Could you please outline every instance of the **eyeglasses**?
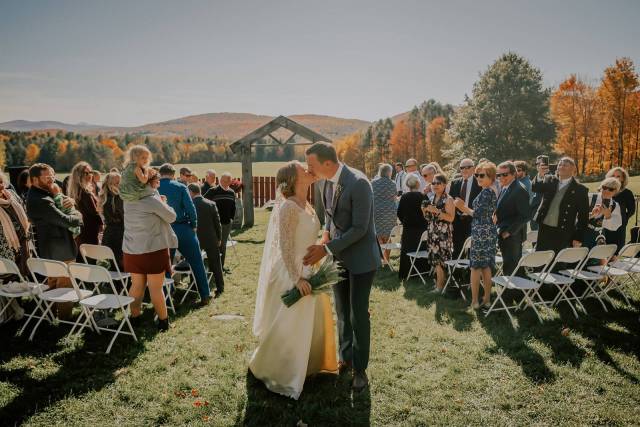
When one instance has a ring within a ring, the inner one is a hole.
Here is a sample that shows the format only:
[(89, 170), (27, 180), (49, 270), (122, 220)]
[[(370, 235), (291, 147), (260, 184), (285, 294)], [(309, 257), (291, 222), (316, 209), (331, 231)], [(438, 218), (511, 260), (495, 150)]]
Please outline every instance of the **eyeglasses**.
[(458, 169), (463, 170), (469, 169), (475, 167), (472, 165), (467, 165), (463, 166), (458, 167), (460, 168)]
[(486, 177), (486, 174), (484, 173), (476, 173), (475, 172), (474, 177), (478, 179), (482, 179)]
[(612, 192), (616, 191), (616, 189), (611, 187), (605, 186), (604, 186), (600, 188), (604, 191), (607, 191)]
[(430, 184), (433, 185), (444, 185), (444, 183), (440, 181), (434, 181)]
[(500, 178), (501, 177), (506, 177), (512, 174), (508, 173), (498, 173), (497, 172), (496, 177)]

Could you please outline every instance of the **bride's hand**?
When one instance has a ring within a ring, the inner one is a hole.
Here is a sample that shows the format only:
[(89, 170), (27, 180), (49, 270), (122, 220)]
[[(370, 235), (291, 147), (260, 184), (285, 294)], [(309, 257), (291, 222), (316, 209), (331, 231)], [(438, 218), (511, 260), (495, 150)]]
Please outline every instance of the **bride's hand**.
[(311, 293), (311, 286), (307, 280), (301, 279), (297, 282), (296, 286), (302, 296), (310, 295)]

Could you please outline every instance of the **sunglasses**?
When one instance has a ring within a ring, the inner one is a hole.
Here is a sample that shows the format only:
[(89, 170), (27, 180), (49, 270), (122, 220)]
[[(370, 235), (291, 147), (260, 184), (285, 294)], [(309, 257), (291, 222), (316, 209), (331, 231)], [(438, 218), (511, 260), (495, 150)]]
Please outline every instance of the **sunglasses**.
[(459, 168), (460, 170), (464, 170), (469, 169), (475, 167), (471, 165), (466, 165), (468, 166), (460, 166)]
[(426, 174), (421, 175), (425, 178), (430, 177), (428, 176), (430, 175)]
[(440, 181), (434, 181), (430, 184), (433, 185), (444, 185), (444, 183)]
[(609, 187), (605, 186), (604, 186), (600, 188), (604, 191), (614, 192), (617, 189)]
[(500, 178), (501, 177), (506, 177), (512, 174), (508, 173), (498, 173), (497, 172), (496, 177)]
[(486, 174), (484, 173), (476, 173), (475, 172), (474, 177), (478, 179), (482, 179), (486, 177)]

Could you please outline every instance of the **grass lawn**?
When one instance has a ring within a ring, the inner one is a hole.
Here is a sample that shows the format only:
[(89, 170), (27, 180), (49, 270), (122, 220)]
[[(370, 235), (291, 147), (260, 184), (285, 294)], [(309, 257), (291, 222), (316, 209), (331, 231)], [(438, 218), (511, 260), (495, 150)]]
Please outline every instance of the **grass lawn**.
[[(414, 280), (403, 286), (389, 270), (378, 273), (371, 298), (372, 342), (369, 391), (351, 396), (348, 379), (322, 375), (308, 380), (299, 402), (271, 394), (247, 372), (248, 360), (256, 344), (250, 330), (267, 213), (258, 209), (255, 228), (237, 234), (238, 253), (228, 256), (233, 273), (227, 277), (226, 291), (221, 300), (203, 309), (180, 307), (169, 333), (157, 334), (152, 323), (152, 310), (147, 308), (139, 344), (120, 336), (109, 356), (104, 354), (109, 339), (89, 333), (70, 343), (63, 339), (68, 327), (41, 326), (33, 343), (17, 336), (14, 322), (0, 328), (0, 425), (161, 425), (295, 425), (299, 419), (310, 425), (550, 425), (604, 424), (629, 425), (640, 423), (640, 290), (634, 288), (631, 307), (614, 295), (615, 306), (606, 314), (594, 300), (586, 303), (589, 314), (576, 320), (568, 308), (543, 312), (544, 324), (540, 324), (531, 310), (517, 314), (518, 330), (513, 330), (506, 315), (501, 313), (485, 318), (469, 309), (463, 300), (429, 294), (430, 287)], [(219, 314), (241, 315), (242, 319), (220, 320)]]

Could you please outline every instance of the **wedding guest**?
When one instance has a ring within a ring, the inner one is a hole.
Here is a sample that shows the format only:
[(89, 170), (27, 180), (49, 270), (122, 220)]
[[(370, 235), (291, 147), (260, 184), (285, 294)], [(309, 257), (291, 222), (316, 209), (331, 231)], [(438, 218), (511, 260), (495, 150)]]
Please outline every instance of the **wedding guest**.
[(418, 163), (416, 159), (411, 158), (407, 160), (405, 164), (406, 172), (403, 182), (402, 188), (402, 192), (406, 193), (411, 191), (407, 184), (407, 180), (411, 175), (415, 176), (418, 180), (419, 184), (419, 191), (423, 192), (426, 186), (426, 182), (423, 178), (418, 169)]
[(614, 167), (606, 175), (607, 178), (612, 177), (616, 178), (621, 184), (620, 189), (613, 199), (620, 205), (622, 216), (622, 224), (618, 231), (618, 237), (617, 244), (620, 249), (626, 242), (627, 228), (628, 222), (635, 213), (636, 209), (635, 197), (632, 191), (628, 188), (629, 176), (627, 171), (621, 167)]
[(403, 164), (401, 162), (397, 162), (395, 165), (395, 171), (396, 171), (394, 180), (396, 187), (397, 196), (401, 196), (402, 194), (402, 187), (406, 173), (404, 170)]
[(197, 184), (191, 183), (188, 188), (196, 209), (198, 222), (197, 235), (201, 248), (206, 251), (209, 270), (213, 275), (215, 282), (215, 289), (214, 298), (218, 298), (224, 291), (224, 281), (222, 269), (220, 249), (222, 241), (221, 238), (221, 226), (219, 214), (215, 202), (209, 200), (204, 198), (201, 193), (201, 189)]
[(206, 194), (206, 192), (210, 189), (215, 187), (216, 185), (216, 171), (212, 169), (210, 169), (206, 171), (205, 180), (204, 184), (202, 185), (201, 192), (202, 195)]
[(68, 185), (68, 196), (74, 200), (77, 209), (82, 214), (83, 224), (80, 234), (76, 238), (76, 242), (78, 246), (85, 243), (95, 245), (99, 244), (99, 234), (102, 228), (103, 222), (98, 211), (98, 201), (96, 196), (93, 191), (93, 172), (90, 165), (87, 162), (81, 161), (72, 168)]
[(434, 269), (436, 273), (436, 285), (432, 292), (441, 293), (444, 288), (445, 280), (445, 261), (452, 259), (453, 245), (453, 230), (452, 223), (455, 217), (455, 207), (452, 199), (446, 192), (447, 179), (445, 175), (438, 173), (433, 178), (431, 185), (433, 189), (433, 199), (425, 199), (422, 203), (422, 210), (427, 222), (427, 229), (429, 233), (426, 249), (429, 253), (428, 261)]
[(536, 249), (541, 251), (550, 249), (557, 253), (564, 248), (581, 246), (588, 223), (589, 211), (588, 189), (574, 178), (576, 168), (575, 161), (568, 157), (563, 157), (558, 163), (556, 175), (549, 175), (549, 165), (542, 162), (537, 166), (538, 173), (532, 184), (532, 191), (542, 195), (541, 203), (534, 217), (539, 226), (539, 232)]
[[(42, 258), (62, 261), (66, 263), (75, 262), (77, 255), (77, 247), (69, 228), (83, 226), (82, 214), (66, 214), (57, 208), (49, 189), (55, 181), (55, 172), (48, 164), (36, 163), (30, 167), (29, 172), (31, 184), (27, 200), (27, 214), (34, 228), (37, 254)], [(71, 314), (73, 303), (56, 303), (57, 316), (61, 319), (68, 319)], [(68, 288), (72, 286), (69, 278), (55, 278), (48, 281), (49, 287), (54, 289), (64, 287)], [(65, 208), (73, 207), (75, 203), (71, 198), (65, 197), (63, 204)]]
[(532, 183), (528, 175), (528, 166), (526, 162), (521, 160), (513, 162), (516, 168), (517, 174), (517, 179), (526, 189), (530, 199), (530, 201), (534, 194), (531, 188)]
[(102, 238), (102, 245), (109, 247), (113, 252), (120, 270), (123, 270), (123, 259), (122, 247), (124, 232), (124, 209), (123, 202), (119, 194), (120, 174), (116, 172), (110, 172), (105, 177), (99, 197), (98, 208), (104, 219), (105, 228)]
[[(378, 176), (371, 182), (374, 198), (374, 220), (376, 233), (379, 244), (387, 243), (391, 233), (392, 228), (397, 224), (396, 211), (396, 185), (391, 179), (392, 169), (391, 165), (382, 163), (379, 169)], [(383, 254), (386, 261), (389, 262), (389, 252), (387, 249)]]
[(434, 192), (431, 185), (434, 179), (434, 177), (438, 172), (435, 166), (429, 164), (424, 167), (421, 171), (421, 175), (426, 183), (423, 193), (430, 199), (432, 199), (434, 195)]
[(234, 190), (230, 188), (232, 177), (229, 172), (225, 172), (220, 176), (219, 185), (207, 191), (204, 197), (215, 202), (217, 206), (220, 217), (222, 229), (221, 261), (223, 267), (223, 271), (228, 272), (225, 266), (227, 243), (229, 237), (232, 224), (236, 214), (236, 196)]
[(178, 239), (178, 249), (189, 265), (196, 281), (200, 298), (200, 305), (208, 305), (211, 300), (210, 292), (199, 243), (195, 232), (198, 224), (196, 210), (185, 185), (175, 180), (175, 169), (173, 165), (166, 163), (160, 167), (160, 181), (159, 192), (166, 197), (168, 205), (175, 211), (176, 219), (171, 225)]
[(474, 176), (482, 190), (472, 203), (473, 209), (469, 208), (460, 197), (455, 200), (455, 207), (472, 217), (471, 236), (471, 244), (469, 252), (471, 275), (472, 309), (479, 309), (479, 291), (481, 278), (483, 283), (483, 307), (490, 308), (490, 296), (492, 284), (492, 273), (495, 268), (495, 260), (497, 241), (497, 228), (493, 221), (493, 214), (496, 208), (497, 197), (493, 189), (496, 173), (496, 166), (490, 162), (482, 162), (476, 167)]
[(180, 183), (184, 184), (185, 186), (189, 184), (193, 173), (191, 169), (187, 167), (181, 167), (179, 170), (179, 178), (176, 180)]
[(28, 192), (31, 185), (29, 175), (29, 170), (25, 168), (19, 175), (17, 181), (16, 191), (19, 197), (22, 199), (23, 203), (26, 203), (27, 197)]
[(589, 223), (588, 229), (585, 233), (584, 242), (585, 246), (591, 248), (597, 244), (597, 239), (600, 234), (604, 237), (606, 244), (616, 244), (619, 250), (623, 247), (620, 244), (620, 235), (619, 230), (623, 223), (622, 205), (615, 201), (615, 196), (621, 187), (620, 181), (614, 177), (604, 178), (599, 187), (599, 193), (592, 195), (590, 204)]
[[(531, 187), (532, 195), (530, 205), (532, 215), (535, 215), (539, 207), (542, 200), (542, 193), (536, 193), (533, 189), (533, 181), (532, 184), (532, 189)], [(549, 161), (549, 157), (545, 155), (539, 155), (536, 159), (536, 170), (546, 166), (546, 173), (549, 174), (549, 167), (548, 169)], [(538, 230), (539, 227), (537, 222), (532, 218), (529, 223), (531, 230)]]
[(0, 230), (4, 236), (3, 244), (0, 247), (0, 257), (7, 258), (15, 262), (23, 273), (27, 273), (26, 261), (29, 256), (28, 238), (30, 229), (30, 224), (22, 203), (22, 199), (13, 191), (5, 187), (8, 181), (4, 174), (0, 172)]
[(512, 162), (508, 161), (500, 164), (496, 176), (500, 179), (501, 190), (497, 202), (495, 216), (498, 233), (498, 242), (503, 259), (503, 271), (506, 276), (512, 274), (522, 255), (523, 231), (530, 216), (529, 207), (529, 195), (525, 188), (516, 178), (516, 165)]
[[(142, 300), (145, 293), (145, 288), (148, 288), (151, 301), (158, 316), (158, 330), (163, 331), (168, 330), (169, 326), (168, 314), (163, 286), (165, 278), (165, 273), (171, 269), (169, 250), (178, 247), (178, 240), (170, 225), (176, 220), (176, 212), (166, 203), (166, 199), (156, 194), (135, 200), (123, 202), (124, 212), (123, 261), (125, 272), (131, 273), (131, 286), (128, 294), (135, 299), (131, 306), (131, 319), (132, 325), (136, 326), (140, 324)], [(147, 185), (157, 190), (160, 185), (157, 172), (151, 168), (148, 175)]]
[[(449, 191), (449, 195), (454, 198), (459, 198), (463, 200), (466, 207), (471, 207), (474, 200), (480, 192), (481, 188), (474, 177), (474, 163), (472, 159), (466, 158), (461, 161), (459, 165), (459, 170), (461, 177), (453, 181)], [(458, 255), (463, 246), (465, 241), (471, 233), (471, 226), (472, 218), (461, 209), (457, 209), (455, 218), (453, 224), (453, 232), (454, 256)]]
[[(420, 189), (420, 182), (414, 174), (410, 174), (406, 181), (408, 191), (401, 196), (397, 210), (397, 216), (403, 226), (403, 231), (401, 237), (401, 248), (399, 272), (399, 279), (405, 280), (409, 272), (411, 262), (406, 253), (415, 251), (418, 246), (423, 232), (427, 229), (428, 225), (421, 210), (421, 206), (424, 196)], [(417, 259), (415, 264), (419, 271), (423, 272), (427, 271), (426, 260), (422, 259)]]

